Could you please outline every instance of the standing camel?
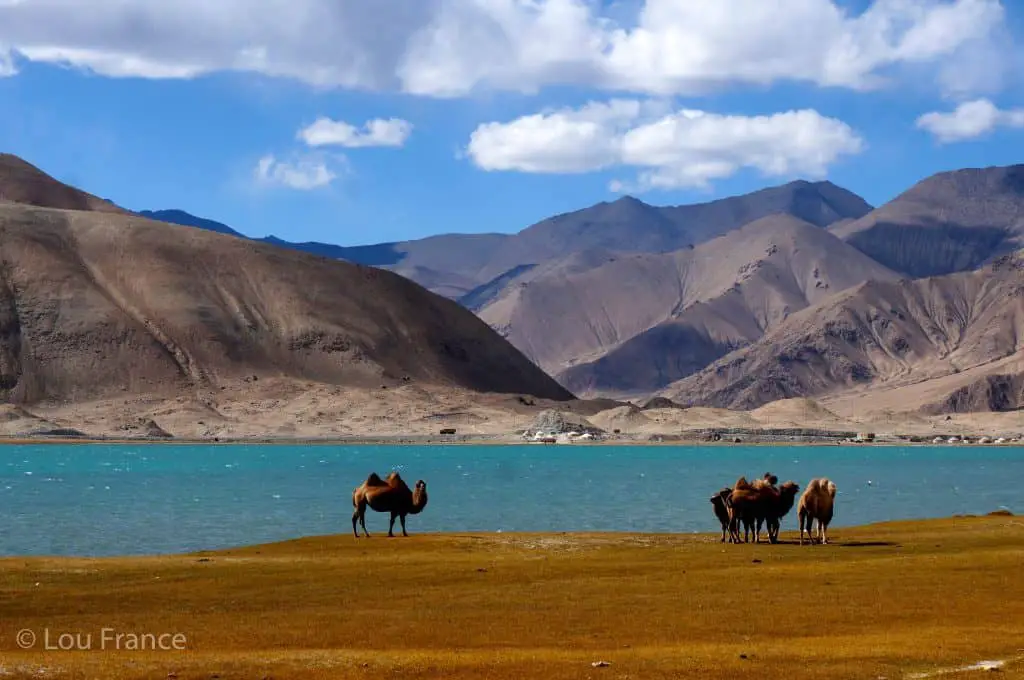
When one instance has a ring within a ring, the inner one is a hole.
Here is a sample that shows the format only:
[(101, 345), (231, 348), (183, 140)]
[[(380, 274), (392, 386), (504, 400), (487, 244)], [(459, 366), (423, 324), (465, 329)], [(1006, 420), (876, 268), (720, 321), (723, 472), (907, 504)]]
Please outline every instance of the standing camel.
[[(743, 476), (737, 481), (729, 498), (731, 543), (749, 542), (749, 534), (753, 533), (755, 542), (760, 542), (760, 530), (763, 524), (767, 527), (769, 543), (777, 543), (782, 518), (792, 508), (799, 486), (789, 480), (779, 487), (774, 486), (772, 482), (778, 480), (774, 475), (766, 474), (764, 478), (749, 484)], [(741, 523), (745, 532), (741, 542), (739, 530)]]
[(800, 544), (803, 545), (805, 525), (811, 545), (814, 543), (813, 522), (817, 521), (818, 536), (821, 544), (828, 544), (827, 529), (833, 517), (834, 511), (834, 501), (836, 493), (836, 485), (827, 478), (818, 478), (810, 481), (798, 504), (798, 520), (800, 527)]
[(733, 489), (725, 487), (709, 499), (711, 503), (715, 514), (721, 524), (722, 532), (721, 542), (725, 542), (727, 534), (731, 543), (732, 541), (732, 535), (730, 531), (730, 497)]
[(354, 489), (352, 497), (353, 507), (352, 524), (354, 534), (358, 539), (357, 520), (365, 536), (369, 537), (365, 524), (365, 515), (367, 507), (375, 511), (390, 513), (389, 537), (394, 537), (393, 530), (396, 518), (400, 519), (403, 536), (408, 536), (406, 529), (406, 515), (411, 514), (419, 514), (424, 509), (428, 500), (425, 481), (419, 479), (415, 485), (415, 490), (411, 490), (401, 478), (398, 472), (392, 472), (383, 480), (375, 473), (371, 473), (364, 483)]

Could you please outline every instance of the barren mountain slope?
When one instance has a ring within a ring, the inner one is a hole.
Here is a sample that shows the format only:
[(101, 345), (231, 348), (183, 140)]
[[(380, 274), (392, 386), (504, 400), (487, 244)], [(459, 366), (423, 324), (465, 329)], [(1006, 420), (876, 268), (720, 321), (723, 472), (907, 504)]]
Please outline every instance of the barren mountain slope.
[(871, 278), (892, 278), (896, 276), (820, 228), (781, 214), (763, 219), (696, 247), (659, 255), (606, 255), (605, 263), (577, 272), (553, 269), (509, 290), (479, 311), (480, 315), (544, 368), (589, 393), (648, 393), (700, 368), (732, 348), (749, 343), (786, 316), (837, 291)]
[(20, 158), (10, 154), (0, 153), (0, 203), (9, 202), (38, 206), (75, 210), (121, 213), (127, 212), (112, 203), (62, 183)]
[[(409, 277), (433, 291), (457, 299), (471, 294), (476, 288), (508, 284), (519, 271), (558, 260), (578, 251), (601, 250), (644, 252), (666, 252), (708, 240), (754, 220), (773, 214), (790, 214), (822, 227), (843, 219), (860, 218), (872, 209), (863, 199), (828, 182), (797, 181), (747, 194), (694, 205), (655, 207), (628, 196), (543, 220), (515, 234), (444, 234), (411, 241), (348, 247), (319, 243), (291, 243), (271, 236), (262, 240), (286, 247), (388, 269)], [(221, 231), (231, 228), (178, 211), (158, 211), (152, 214), (165, 221)]]
[(401, 384), (404, 376), (421, 384), (451, 385), (486, 392), (514, 392), (563, 399), (571, 396), (468, 311), (392, 273), (195, 229), (168, 229), (166, 225), (134, 216), (48, 209), (0, 204), (0, 386), (7, 401), (28, 402), (49, 399), (78, 400), (122, 393), (207, 389), (248, 376), (280, 376), (343, 385)]
[(756, 220), (773, 214), (788, 214), (821, 227), (848, 217), (862, 217), (872, 208), (859, 197), (828, 182), (797, 181), (780, 186), (700, 204), (664, 207), (653, 207), (628, 195), (611, 203), (601, 203), (586, 209), (549, 218), (518, 233), (495, 254), (481, 273), (488, 280), (524, 263), (538, 263), (550, 258), (557, 258), (573, 251), (596, 248), (615, 251), (666, 252), (701, 243)]
[(663, 394), (682, 403), (746, 409), (784, 397), (830, 395), (838, 402), (846, 395), (895, 410), (910, 410), (944, 399), (949, 393), (991, 375), (1013, 375), (1021, 370), (1024, 348), (1024, 254), (1003, 257), (981, 270), (912, 281), (866, 283), (790, 317), (758, 342), (727, 355), (699, 373), (670, 386)]
[(973, 269), (996, 257), (1024, 246), (1024, 165), (978, 169), (967, 169), (937, 174), (920, 182), (896, 198), (858, 220), (836, 225), (830, 229), (838, 236), (886, 266), (916, 278)]
[(533, 281), (555, 279), (577, 275), (616, 260), (618, 258), (631, 256), (630, 254), (599, 248), (592, 248), (571, 252), (561, 257), (550, 259), (540, 264), (523, 265), (513, 269), (486, 284), (477, 287), (458, 299), (460, 304), (478, 313), (487, 307), (495, 310), (507, 304), (508, 300), (515, 299), (515, 291), (528, 287)]
[[(414, 241), (383, 243), (359, 246), (341, 246), (317, 242), (294, 242), (270, 236), (252, 240), (322, 256), (391, 270), (413, 280), (432, 291), (454, 299), (460, 297), (479, 284), (474, 277), (481, 265), (479, 259), (489, 257), (508, 236), (497, 234), (455, 234), (434, 236)], [(142, 210), (138, 214), (147, 218), (176, 225), (189, 226), (245, 238), (250, 238), (223, 223), (195, 216), (183, 210)], [(467, 259), (460, 247), (475, 254)], [(424, 261), (440, 269), (423, 266)]]

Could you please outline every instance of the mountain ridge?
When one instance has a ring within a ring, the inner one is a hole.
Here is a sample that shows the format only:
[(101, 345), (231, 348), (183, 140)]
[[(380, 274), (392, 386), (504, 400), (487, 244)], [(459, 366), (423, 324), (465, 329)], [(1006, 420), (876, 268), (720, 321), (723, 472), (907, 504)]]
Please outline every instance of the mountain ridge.
[(37, 169), (3, 159), (18, 172), (0, 174), (0, 194), (31, 197), (34, 203), (0, 202), (0, 393), (6, 401), (23, 404), (106, 399), (125, 394), (203, 395), (204, 403), (215, 403), (217, 393), (244, 380), (283, 379), (366, 389), (410, 385), (498, 394), (518, 394), (562, 401), (574, 398), (468, 310), (392, 272), (304, 253), (205, 229), (167, 229), (167, 223), (152, 221), (62, 184)]
[(833, 227), (833, 233), (882, 264), (915, 278), (940, 275), (975, 269), (1000, 256), (1024, 247), (1024, 165), (962, 169), (934, 174), (920, 181), (890, 201), (861, 218)]
[(947, 384), (961, 372), (973, 382), (993, 374), (1005, 374), (1008, 366), (1020, 364), (1019, 371), (1024, 373), (1024, 251), (1005, 256), (979, 270), (913, 280), (869, 281), (797, 313), (751, 345), (728, 354), (700, 371), (664, 389), (661, 395), (686, 404), (730, 408), (752, 408), (777, 399), (866, 393), (883, 388), (918, 393), (913, 399), (929, 398), (915, 404), (904, 397), (905, 406), (934, 409), (928, 382)]
[(577, 393), (625, 396), (653, 392), (735, 348), (752, 342), (787, 315), (866, 278), (897, 278), (896, 274), (879, 265), (819, 227), (787, 215), (770, 215), (694, 247), (661, 254), (602, 254), (607, 261), (573, 269), (569, 267), (529, 271), (524, 284), (494, 298), (477, 313), (569, 389)]
[[(549, 217), (512, 234), (483, 233), (473, 234), (442, 234), (407, 241), (355, 246), (340, 246), (316, 242), (294, 243), (271, 236), (256, 240), (396, 271), (434, 290), (445, 290), (447, 297), (458, 299), (520, 268), (557, 259), (572, 251), (598, 249), (620, 251), (666, 252), (707, 240), (761, 217), (788, 211), (822, 228), (836, 220), (865, 216), (872, 209), (863, 199), (831, 183), (799, 181), (697, 204), (658, 207), (629, 196)], [(203, 228), (205, 219), (181, 211), (147, 211), (162, 216), (172, 223)], [(209, 226), (218, 231), (235, 229), (209, 219)]]

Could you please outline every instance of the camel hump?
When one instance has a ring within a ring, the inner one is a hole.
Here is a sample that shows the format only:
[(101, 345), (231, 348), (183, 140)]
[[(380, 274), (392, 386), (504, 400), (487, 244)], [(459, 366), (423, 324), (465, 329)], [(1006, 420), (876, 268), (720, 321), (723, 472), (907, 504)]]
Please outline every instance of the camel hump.
[(399, 482), (403, 481), (400, 475), (397, 471), (393, 471), (388, 474), (387, 478), (387, 482), (391, 483), (394, 482)]
[(823, 479), (823, 485), (827, 490), (828, 493), (834, 500), (837, 490), (835, 483), (827, 479)]
[(733, 489), (750, 488), (750, 485), (746, 479), (745, 476), (741, 476), (737, 481)]
[(366, 486), (383, 486), (386, 484), (382, 478), (375, 472), (371, 472), (366, 481)]

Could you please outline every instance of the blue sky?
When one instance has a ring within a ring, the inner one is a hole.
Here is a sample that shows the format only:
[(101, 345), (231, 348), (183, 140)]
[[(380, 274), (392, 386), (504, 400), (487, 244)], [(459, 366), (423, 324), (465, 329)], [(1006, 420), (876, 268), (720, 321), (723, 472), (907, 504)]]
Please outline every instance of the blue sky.
[(708, 200), (801, 178), (829, 179), (879, 204), (937, 170), (1024, 162), (1024, 92), (1020, 52), (1024, 4), (989, 0), (885, 0), (837, 3), (825, 0), (630, 0), (615, 3), (584, 0), (375, 0), (375, 14), (365, 12), (368, 0), (280, 0), (200, 2), (0, 0), (0, 150), (17, 154), (65, 181), (134, 209), (180, 208), (251, 234), (357, 245), (447, 232), (516, 231), (545, 217), (630, 193), (657, 205)]

